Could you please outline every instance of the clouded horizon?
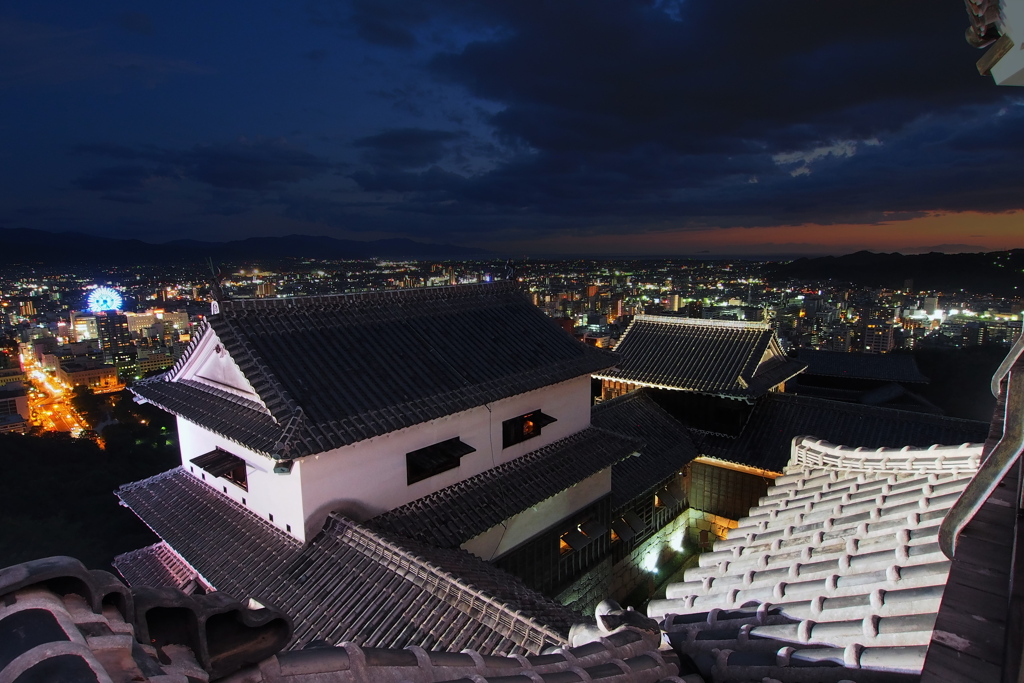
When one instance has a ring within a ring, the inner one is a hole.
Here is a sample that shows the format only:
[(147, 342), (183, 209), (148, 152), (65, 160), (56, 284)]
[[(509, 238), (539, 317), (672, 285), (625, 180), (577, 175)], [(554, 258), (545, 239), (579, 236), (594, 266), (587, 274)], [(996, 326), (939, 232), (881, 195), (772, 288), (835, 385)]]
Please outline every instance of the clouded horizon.
[(43, 5), (16, 0), (0, 11), (0, 88), (8, 105), (2, 111), (0, 227), (80, 232), (158, 242), (181, 238), (215, 240), (300, 233), (351, 239), (402, 237), (515, 253), (698, 254), (846, 253), (860, 249), (974, 251), (1024, 247), (1024, 91), (996, 86), (974, 69), (980, 53), (962, 39), (968, 20), (960, 0), (700, 3), (689, 1), (313, 0), (303, 3), (180, 2), (173, 7), (59, 2)]

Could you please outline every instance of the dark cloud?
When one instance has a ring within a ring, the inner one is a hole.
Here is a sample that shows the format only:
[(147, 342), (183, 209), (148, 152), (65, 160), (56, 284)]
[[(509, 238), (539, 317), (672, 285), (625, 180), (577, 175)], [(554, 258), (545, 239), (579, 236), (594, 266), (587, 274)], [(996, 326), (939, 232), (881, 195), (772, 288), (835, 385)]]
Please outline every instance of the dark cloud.
[[(188, 75), (209, 75), (210, 69), (189, 60), (164, 58), (159, 56), (112, 50), (98, 41), (100, 33), (95, 30), (69, 29), (54, 25), (22, 21), (0, 14), (0, 64), (4, 65), (0, 73), (0, 88), (51, 86), (87, 82), (98, 83), (115, 89), (128, 84), (141, 84), (151, 88), (173, 76)], [(137, 17), (134, 24), (141, 25)]]
[(278, 143), (238, 143), (223, 145), (200, 146), (183, 155), (183, 161), (194, 179), (218, 188), (262, 190), (279, 183), (291, 183), (308, 179), (326, 171), (331, 167), (328, 162), (308, 152)]
[(449, 144), (464, 137), (464, 133), (438, 130), (432, 130), (417, 128), (391, 129), (381, 133), (356, 140), (353, 145), (362, 151), (363, 161), (378, 169), (393, 170), (420, 168), (439, 162), (451, 152)]
[(152, 203), (151, 201), (143, 197), (131, 194), (103, 194), (100, 198), (104, 200), (123, 204), (148, 205)]
[(940, 7), (924, 0), (829, 3), (826, 22), (820, 3), (813, 0), (744, 3), (741, 11), (724, 3), (662, 3), (567, 0), (555, 3), (496, 0), (482, 4), (427, 0), (406, 11), (388, 4), (354, 3), (352, 18), (385, 32), (424, 35), (442, 19), (465, 30), (463, 46), (434, 54), (427, 67), (433, 76), (497, 106), (486, 119), (498, 144), (485, 170), (458, 172), (441, 162), (451, 158), (452, 132), (399, 128), (356, 141), (365, 166), (350, 175), (364, 190), (392, 197), (391, 209), (404, 215), (451, 215), (454, 230), (503, 211), (549, 224), (574, 225), (581, 219), (608, 225), (769, 225), (808, 222), (874, 221), (938, 210), (1002, 211), (1020, 208), (1018, 159), (1024, 150), (1024, 120), (1003, 101), (1009, 95), (975, 73), (976, 52), (958, 41), (965, 21), (960, 6)]
[(132, 165), (125, 165), (102, 168), (86, 173), (73, 182), (79, 188), (91, 191), (103, 192), (120, 191), (120, 192), (138, 190), (144, 187), (146, 183), (155, 178), (163, 176), (167, 173), (151, 167)]
[[(159, 189), (161, 206), (179, 202), (196, 221), (253, 212), (269, 231), (283, 217), (344, 229), (483, 241), (489, 236), (713, 227), (864, 223), (907, 219), (938, 211), (1001, 212), (1024, 208), (1024, 106), (974, 70), (978, 53), (961, 40), (966, 19), (961, 5), (930, 0), (809, 0), (700, 3), (666, 0), (305, 0), (308, 33), (275, 54), (271, 45), (250, 46), (245, 68), (296, 69), (295, 88), (318, 95), (307, 102), (266, 77), (258, 93), (220, 101), (208, 126), (188, 96), (166, 110), (196, 118), (196, 139), (218, 139), (208, 131), (236, 118), (246, 130), (281, 131), (316, 148), (265, 139), (193, 146), (92, 144), (76, 147), (77, 153), (105, 160), (76, 179), (73, 186), (114, 202), (148, 201)], [(188, 62), (160, 61), (173, 50), (143, 59), (101, 48), (93, 34), (0, 20), (0, 61), (13, 54), (0, 85), (76, 82), (112, 73), (146, 84), (161, 74), (190, 69)], [(120, 26), (138, 34), (153, 29), (146, 15), (124, 15)], [(205, 53), (212, 60), (240, 52), (226, 35), (224, 49)], [(139, 121), (159, 106), (156, 99), (131, 114)], [(157, 43), (173, 22), (161, 22)], [(105, 27), (133, 45), (139, 40)]]
[(215, 188), (262, 191), (281, 185), (310, 179), (331, 169), (331, 163), (303, 150), (276, 141), (256, 141), (214, 145), (201, 145), (188, 150), (172, 150), (149, 146), (134, 147), (106, 144), (79, 145), (72, 150), (78, 154), (95, 155), (126, 161), (150, 162), (150, 165), (126, 165), (104, 168), (89, 172), (74, 182), (78, 187), (92, 191), (129, 190), (140, 190), (147, 180), (158, 177), (173, 177), (189, 179)]
[(332, 0), (311, 0), (305, 4), (307, 13), (314, 25), (347, 29), (353, 28), (361, 39), (375, 45), (406, 50), (417, 46), (419, 42), (413, 30), (431, 19), (431, 6), (399, 0), (355, 0), (349, 4)]

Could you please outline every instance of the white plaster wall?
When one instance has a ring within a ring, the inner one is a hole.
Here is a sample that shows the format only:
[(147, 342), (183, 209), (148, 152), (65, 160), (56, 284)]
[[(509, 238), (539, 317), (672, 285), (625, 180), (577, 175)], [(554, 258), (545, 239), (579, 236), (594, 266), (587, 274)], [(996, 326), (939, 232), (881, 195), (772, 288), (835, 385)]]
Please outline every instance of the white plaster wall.
[[(325, 453), (306, 457), (297, 463), (292, 475), (300, 474), (302, 484), (302, 507), (306, 515), (305, 536), (310, 537), (320, 529), (328, 513), (337, 510), (359, 522), (405, 504), (582, 430), (590, 425), (590, 376), (587, 375), (383, 435)], [(407, 484), (406, 453), (457, 437), (477, 450), (461, 458), (459, 467), (412, 484)], [(558, 420), (542, 429), (542, 435), (502, 450), (502, 421), (539, 409)]]
[[(177, 426), (183, 468), (219, 492), (242, 504), (266, 520), (273, 514), (272, 524), (302, 541), (306, 541), (300, 475), (301, 463), (296, 462), (290, 474), (273, 474), (274, 461), (266, 456), (255, 453), (227, 439), (178, 417)], [(215, 478), (192, 464), (190, 460), (218, 447), (247, 461), (248, 492), (224, 478)]]
[(609, 493), (611, 489), (611, 468), (609, 467), (546, 500), (475, 537), (463, 544), (462, 548), (485, 560), (492, 560), (512, 550), (533, 537)]

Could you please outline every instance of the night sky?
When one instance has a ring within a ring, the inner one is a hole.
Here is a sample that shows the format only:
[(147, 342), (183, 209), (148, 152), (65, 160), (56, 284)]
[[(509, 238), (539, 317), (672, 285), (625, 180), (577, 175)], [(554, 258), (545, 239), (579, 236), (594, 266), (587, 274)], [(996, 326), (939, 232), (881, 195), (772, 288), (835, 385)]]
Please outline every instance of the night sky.
[(860, 249), (976, 251), (1024, 246), (1024, 90), (998, 87), (974, 69), (980, 54), (962, 38), (968, 22), (962, 0), (612, 1), (596, 0), (310, 0), (306, 2), (14, 2), (0, 5), (0, 183), (0, 227), (82, 232), (158, 242), (182, 238), (217, 240), (296, 233), (354, 239), (405, 237), (524, 254), (747, 254), (846, 253)]

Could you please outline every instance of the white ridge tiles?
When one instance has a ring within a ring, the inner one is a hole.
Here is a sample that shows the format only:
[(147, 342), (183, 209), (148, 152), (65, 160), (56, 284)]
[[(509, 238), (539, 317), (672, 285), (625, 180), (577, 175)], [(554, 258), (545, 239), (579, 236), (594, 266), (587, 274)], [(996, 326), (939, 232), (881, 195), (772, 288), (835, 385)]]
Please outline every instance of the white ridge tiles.
[(939, 524), (978, 468), (982, 444), (920, 448), (851, 449), (804, 436), (794, 439), (789, 467), (726, 540), (716, 542), (712, 551), (700, 555), (699, 565), (684, 572), (684, 581), (668, 585), (665, 599), (650, 602), (647, 614), (661, 620), (675, 646), (694, 660), (707, 681), (872, 681), (916, 680), (922, 666), (951, 564), (936, 544)]

